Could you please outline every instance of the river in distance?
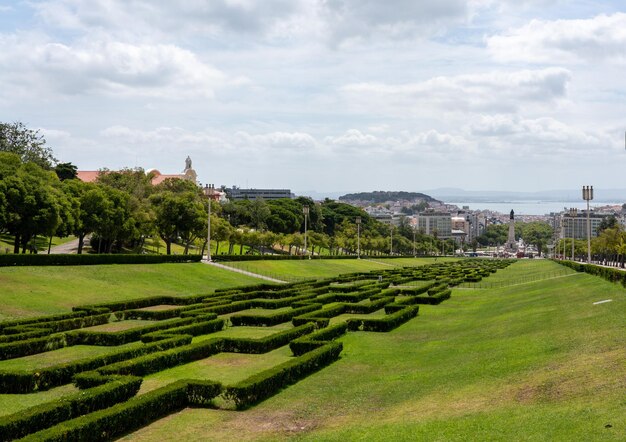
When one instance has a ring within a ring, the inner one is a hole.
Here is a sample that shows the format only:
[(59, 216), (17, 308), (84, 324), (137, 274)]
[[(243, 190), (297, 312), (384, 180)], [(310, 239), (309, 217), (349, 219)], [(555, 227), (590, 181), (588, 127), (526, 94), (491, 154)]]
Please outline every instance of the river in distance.
[[(557, 213), (570, 208), (575, 208), (579, 210), (586, 210), (586, 201), (577, 202), (569, 201), (548, 201), (513, 200), (509, 201), (498, 201), (462, 202), (444, 201), (448, 204), (453, 204), (461, 208), (468, 205), (470, 210), (489, 210), (507, 215), (512, 210), (518, 215), (547, 215), (553, 212)], [(598, 207), (610, 205), (620, 205), (624, 202), (599, 202), (590, 204), (591, 209)]]

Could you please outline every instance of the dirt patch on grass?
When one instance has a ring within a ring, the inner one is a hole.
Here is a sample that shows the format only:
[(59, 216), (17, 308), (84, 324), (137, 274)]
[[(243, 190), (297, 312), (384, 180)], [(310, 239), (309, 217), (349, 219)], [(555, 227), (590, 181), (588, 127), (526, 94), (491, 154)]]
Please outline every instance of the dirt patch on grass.
[(237, 418), (224, 422), (221, 426), (224, 434), (237, 434), (243, 440), (257, 440), (261, 435), (266, 437), (275, 436), (280, 439), (305, 433), (319, 428), (320, 424), (318, 420), (311, 417), (304, 417), (290, 411), (284, 411), (260, 412), (256, 411), (237, 412)]

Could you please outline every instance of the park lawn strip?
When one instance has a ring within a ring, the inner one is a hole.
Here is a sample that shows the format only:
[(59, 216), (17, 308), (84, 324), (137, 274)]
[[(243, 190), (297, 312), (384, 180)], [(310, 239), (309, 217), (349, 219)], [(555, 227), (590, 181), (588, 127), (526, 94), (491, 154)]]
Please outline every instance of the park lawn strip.
[(433, 258), (398, 258), (396, 259), (379, 259), (375, 260), (361, 259), (349, 259), (297, 260), (255, 261), (233, 262), (223, 262), (222, 264), (259, 274), (278, 278), (293, 279), (304, 279), (332, 277), (341, 274), (377, 270), (383, 270), (395, 267), (423, 265), (434, 263)]
[(139, 394), (143, 394), (181, 379), (202, 379), (216, 381), (226, 385), (241, 381), (252, 375), (280, 364), (290, 359), (292, 354), (288, 346), (284, 346), (264, 354), (220, 353), (201, 360), (174, 367), (160, 372), (145, 376)]
[(499, 270), (483, 280), (488, 283), (497, 283), (505, 281), (523, 282), (524, 280), (533, 281), (552, 278), (556, 276), (576, 274), (575, 271), (552, 261), (537, 259), (528, 259), (526, 260), (519, 260), (513, 265), (511, 265), (504, 269)]
[(214, 289), (219, 288), (257, 284), (259, 279), (224, 270), (201, 263), (186, 263), (182, 264), (103, 265), (91, 266), (47, 266), (4, 267), (0, 268), (0, 290), (2, 294), (2, 304), (0, 308), (0, 321), (26, 317), (68, 312), (76, 305), (121, 301), (149, 296), (167, 295), (174, 296), (196, 295), (204, 293), (211, 293)]
[(67, 347), (23, 357), (0, 361), (0, 371), (5, 371), (24, 370), (28, 371), (82, 359), (100, 356), (126, 349), (130, 349), (143, 346), (144, 344), (140, 342), (134, 342), (127, 344), (113, 347), (109, 347), (88, 345), (78, 345)]
[(4, 394), (0, 393), (0, 416), (12, 414), (33, 406), (45, 403), (58, 399), (62, 396), (80, 391), (72, 384), (68, 384), (45, 391), (41, 391), (33, 393), (16, 395), (17, 394)]
[[(419, 316), (389, 333), (352, 332), (339, 339), (346, 349), (339, 361), (243, 413), (233, 414), (187, 410), (136, 432), (126, 439), (137, 441), (164, 439), (173, 434), (184, 440), (202, 440), (208, 433), (216, 440), (420, 440), (466, 440), (470, 437), (480, 440), (624, 440), (626, 436), (626, 415), (623, 411), (626, 386), (626, 337), (623, 326), (626, 309), (626, 289), (585, 273), (496, 289), (454, 289), (452, 298), (439, 306), (421, 305)], [(527, 270), (515, 264), (502, 272), (511, 271), (511, 279)], [(613, 298), (613, 302), (593, 306), (592, 302)], [(553, 264), (543, 260), (547, 272)]]

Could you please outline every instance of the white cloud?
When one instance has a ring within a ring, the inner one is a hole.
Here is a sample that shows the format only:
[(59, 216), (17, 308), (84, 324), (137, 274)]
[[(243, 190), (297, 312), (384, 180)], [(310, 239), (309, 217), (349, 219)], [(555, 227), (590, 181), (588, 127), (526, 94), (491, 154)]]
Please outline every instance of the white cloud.
[(489, 37), (486, 41), (488, 49), (495, 58), (502, 61), (545, 62), (551, 63), (558, 62), (572, 62), (576, 63), (603, 60), (618, 62), (626, 62), (626, 13), (616, 13), (612, 15), (599, 15), (589, 19), (566, 20), (562, 19), (551, 21), (535, 19), (520, 28), (512, 29), (503, 34)]
[(371, 111), (375, 109), (393, 113), (431, 113), (435, 107), (451, 112), (462, 111), (514, 112), (525, 103), (550, 103), (565, 97), (567, 85), (571, 77), (570, 72), (560, 67), (540, 70), (527, 70), (512, 72), (496, 72), (448, 77), (436, 77), (423, 82), (402, 84), (372, 83), (360, 83), (345, 85), (342, 90), (355, 107), (363, 107)]
[(370, 41), (373, 37), (394, 39), (439, 34), (449, 26), (462, 23), (468, 18), (468, 9), (467, 2), (463, 0), (418, 1), (410, 0), (391, 0), (383, 2), (376, 0), (328, 0), (321, 3), (323, 5), (320, 16), (329, 30), (333, 42), (338, 43), (349, 41)]
[(46, 94), (50, 92), (66, 95), (99, 94), (115, 96), (138, 96), (177, 99), (214, 97), (216, 90), (227, 86), (244, 84), (246, 80), (240, 77), (232, 79), (219, 70), (203, 62), (190, 51), (169, 44), (145, 45), (135, 45), (126, 43), (105, 41), (85, 42), (69, 45), (53, 42), (32, 41), (15, 36), (0, 37), (0, 79), (25, 93)]

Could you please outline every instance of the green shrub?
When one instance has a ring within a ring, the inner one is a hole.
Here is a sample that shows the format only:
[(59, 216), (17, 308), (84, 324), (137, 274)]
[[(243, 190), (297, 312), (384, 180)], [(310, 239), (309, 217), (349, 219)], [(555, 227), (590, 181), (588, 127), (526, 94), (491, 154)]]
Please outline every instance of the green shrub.
[(270, 369), (252, 376), (243, 381), (231, 386), (226, 387), (224, 394), (225, 398), (234, 402), (238, 409), (246, 408), (277, 393), (281, 389), (315, 372), (338, 359), (342, 349), (342, 343), (332, 342)]
[(29, 371), (0, 371), (0, 393), (29, 393), (44, 390), (69, 383), (75, 374), (94, 369), (116, 362), (186, 344), (191, 341), (191, 336), (178, 336), (178, 337), (166, 339), (135, 348), (121, 350), (105, 355), (87, 358)]
[(120, 377), (104, 384), (76, 393), (64, 396), (57, 400), (32, 407), (26, 409), (14, 414), (0, 417), (0, 441), (6, 441), (16, 439), (26, 435), (52, 426), (64, 421), (108, 407), (118, 403), (126, 401), (135, 395), (139, 389), (142, 379), (135, 377)]
[(311, 304), (305, 306), (281, 312), (277, 312), (270, 314), (258, 315), (247, 313), (238, 313), (230, 317), (231, 323), (235, 326), (273, 326), (290, 320), (295, 317), (305, 313), (320, 309), (322, 304)]
[(415, 305), (413, 306), (408, 306), (394, 313), (387, 315), (383, 318), (359, 319), (351, 318), (347, 320), (348, 328), (353, 331), (364, 331), (387, 332), (392, 330), (400, 325), (417, 316), (419, 310), (419, 306)]
[(4, 254), (0, 256), (0, 267), (5, 266), (48, 266), (71, 265), (90, 265), (113, 264), (145, 264), (168, 263), (198, 262), (202, 260), (202, 255), (154, 255), (110, 254), (53, 254), (49, 255), (45, 254)]
[(291, 350), (294, 356), (299, 356), (315, 349), (327, 343), (346, 333), (348, 329), (348, 325), (346, 322), (342, 322), (329, 327), (323, 328), (318, 331), (302, 337), (292, 340), (289, 344)]

